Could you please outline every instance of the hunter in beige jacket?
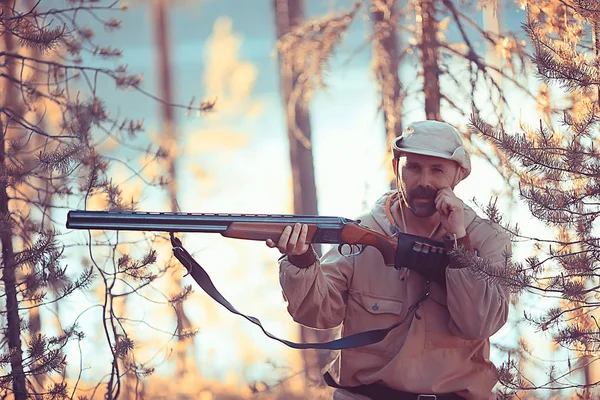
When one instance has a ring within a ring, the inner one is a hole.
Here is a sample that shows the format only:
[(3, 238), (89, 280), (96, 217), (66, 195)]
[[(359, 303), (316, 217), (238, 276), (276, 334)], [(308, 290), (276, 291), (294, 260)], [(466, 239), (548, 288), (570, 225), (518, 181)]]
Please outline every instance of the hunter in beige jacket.
[[(437, 283), (431, 283), (429, 298), (423, 302), (417, 312), (419, 318), (413, 317), (389, 333), (382, 342), (359, 348), (342, 350), (328, 368), (329, 373), (341, 386), (354, 386), (378, 382), (394, 389), (416, 393), (455, 393), (471, 400), (492, 398), (491, 391), (497, 380), (497, 370), (490, 360), (490, 346), (489, 337), (499, 330), (507, 320), (509, 305), (509, 293), (501, 284), (484, 276), (472, 267), (446, 269), (446, 289)], [(408, 269), (395, 269), (384, 265), (382, 256), (375, 248), (367, 247), (361, 255), (354, 257), (342, 256), (334, 246), (322, 258), (306, 268), (297, 268), (285, 257), (280, 260), (280, 281), (290, 314), (296, 322), (310, 327), (324, 329), (342, 325), (342, 335), (346, 336), (363, 331), (387, 327), (403, 318), (408, 308), (422, 293), (426, 281), (418, 274)], [(465, 225), (470, 244), (479, 256), (503, 267), (510, 248), (509, 239), (499, 226), (477, 216), (473, 210), (465, 205)], [(389, 236), (393, 236), (393, 207), (400, 207), (396, 193), (390, 191), (378, 201), (370, 212), (359, 218), (362, 224)]]

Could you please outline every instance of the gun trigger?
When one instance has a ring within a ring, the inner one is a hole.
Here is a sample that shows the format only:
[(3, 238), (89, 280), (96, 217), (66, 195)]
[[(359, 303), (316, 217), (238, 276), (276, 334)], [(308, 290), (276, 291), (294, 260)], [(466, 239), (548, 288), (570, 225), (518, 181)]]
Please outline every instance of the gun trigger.
[(358, 250), (354, 253), (353, 252), (353, 256), (357, 256), (363, 253), (366, 247), (365, 245), (359, 245), (357, 246)]

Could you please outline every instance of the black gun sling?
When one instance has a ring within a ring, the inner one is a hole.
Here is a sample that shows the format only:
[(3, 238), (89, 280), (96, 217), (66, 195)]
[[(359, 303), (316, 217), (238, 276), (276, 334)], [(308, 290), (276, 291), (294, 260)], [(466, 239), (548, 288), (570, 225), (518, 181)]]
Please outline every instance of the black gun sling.
[(172, 247), (175, 257), (184, 265), (188, 272), (201, 288), (212, 298), (231, 312), (238, 315), (259, 326), (266, 336), (270, 338), (278, 341), (292, 348), (299, 349), (314, 349), (337, 350), (360, 347), (376, 343), (382, 341), (390, 331), (404, 323), (406, 320), (416, 312), (422, 302), (428, 298), (429, 294), (429, 285), (426, 285), (422, 294), (408, 309), (407, 314), (399, 321), (386, 328), (366, 331), (355, 334), (331, 341), (319, 343), (298, 343), (279, 338), (265, 330), (258, 318), (241, 313), (217, 290), (206, 271), (201, 267), (183, 247), (180, 240), (170, 233)]

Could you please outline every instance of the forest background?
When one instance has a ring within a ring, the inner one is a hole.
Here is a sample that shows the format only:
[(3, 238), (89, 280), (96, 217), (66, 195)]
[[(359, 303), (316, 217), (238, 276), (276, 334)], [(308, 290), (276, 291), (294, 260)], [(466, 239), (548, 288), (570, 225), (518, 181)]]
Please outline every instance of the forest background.
[[(304, 0), (208, 0), (202, 1), (4, 0), (0, 2), (0, 183), (0, 237), (2, 248), (2, 342), (0, 387), (5, 398), (125, 398), (262, 399), (327, 398), (318, 371), (333, 354), (292, 350), (264, 336), (256, 326), (229, 313), (198, 290), (174, 258), (166, 234), (69, 231), (64, 225), (68, 209), (126, 209), (215, 213), (313, 214), (355, 217), (392, 186), (389, 143), (411, 121), (428, 118), (447, 121), (459, 128), (473, 155), (473, 173), (455, 192), (478, 212), (504, 224), (513, 236), (513, 260), (497, 278), (510, 285), (514, 293), (509, 323), (492, 337), (492, 359), (499, 370), (498, 395), (502, 398), (594, 398), (598, 382), (597, 247), (595, 220), (600, 190), (597, 146), (600, 73), (600, 9), (596, 1)], [(188, 250), (205, 266), (215, 284), (239, 310), (260, 318), (268, 331), (291, 340), (326, 340), (337, 332), (318, 332), (295, 325), (287, 313), (278, 282), (277, 252), (258, 242), (233, 240), (210, 234), (179, 234)]]

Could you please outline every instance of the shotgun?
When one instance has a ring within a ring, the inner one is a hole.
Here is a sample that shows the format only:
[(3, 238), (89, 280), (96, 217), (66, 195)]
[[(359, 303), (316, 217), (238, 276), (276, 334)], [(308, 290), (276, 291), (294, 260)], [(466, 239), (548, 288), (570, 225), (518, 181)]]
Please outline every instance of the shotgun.
[[(444, 270), (448, 263), (448, 256), (443, 241), (398, 232), (390, 237), (361, 224), (361, 220), (354, 220), (341, 217), (304, 215), (250, 214), (222, 214), (166, 212), (107, 211), (70, 210), (67, 215), (67, 229), (134, 231), (156, 231), (169, 233), (175, 257), (185, 266), (191, 276), (207, 294), (231, 312), (241, 316), (260, 327), (267, 336), (290, 347), (298, 349), (323, 349), (336, 350), (359, 347), (379, 342), (394, 328), (404, 323), (429, 296), (429, 280), (425, 286), (421, 295), (408, 309), (407, 315), (387, 328), (365, 331), (324, 343), (297, 343), (279, 338), (267, 332), (257, 318), (243, 314), (232, 306), (215, 287), (207, 273), (183, 247), (181, 241), (173, 235), (177, 232), (217, 233), (230, 238), (265, 241), (271, 239), (276, 242), (285, 228), (298, 223), (308, 225), (307, 241), (316, 244), (338, 244), (339, 253), (349, 256), (356, 256), (363, 252), (366, 246), (372, 246), (380, 252), (386, 265), (398, 269), (404, 267), (414, 269), (427, 267), (439, 271), (437, 273), (445, 281)], [(349, 246), (358, 251), (344, 254), (344, 246)]]
[(381, 253), (386, 265), (394, 267), (398, 240), (361, 225), (359, 220), (353, 220), (341, 217), (301, 215), (251, 214), (223, 214), (167, 212), (105, 211), (72, 210), (68, 212), (66, 227), (72, 229), (180, 232), (219, 233), (224, 237), (240, 239), (265, 241), (270, 238), (276, 243), (285, 227), (299, 223), (308, 225), (307, 241), (316, 244), (338, 244), (340, 253), (352, 256), (360, 254), (366, 246), (373, 246)]

